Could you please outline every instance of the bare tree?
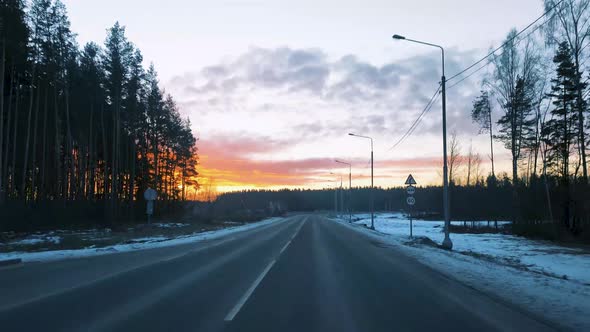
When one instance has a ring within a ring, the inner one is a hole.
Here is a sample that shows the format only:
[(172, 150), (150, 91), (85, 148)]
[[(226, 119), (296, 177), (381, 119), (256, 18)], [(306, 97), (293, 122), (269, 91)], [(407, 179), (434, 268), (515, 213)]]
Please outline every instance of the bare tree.
[(211, 177), (208, 177), (204, 184), (201, 186), (201, 190), (202, 188), (200, 200), (203, 200), (209, 203), (212, 203), (217, 197), (217, 187), (215, 183), (215, 179)]
[[(492, 81), (486, 82), (495, 94), (501, 107), (504, 111), (504, 115), (498, 120), (499, 133), (496, 137), (502, 141), (507, 149), (511, 151), (512, 161), (512, 180), (515, 185), (518, 181), (518, 163), (522, 156), (521, 152), (523, 147), (527, 146), (527, 142), (531, 137), (533, 131), (534, 117), (532, 106), (532, 99), (539, 83), (540, 78), (539, 71), (539, 64), (540, 58), (533, 40), (530, 36), (523, 40), (517, 40), (516, 35), (516, 30), (512, 29), (507, 36), (503, 52), (499, 55), (495, 55), (492, 61), (495, 67)], [(524, 40), (524, 45), (519, 44)]]
[(548, 210), (549, 210), (550, 220), (553, 220), (553, 216), (549, 186), (547, 176), (548, 152), (550, 148), (548, 145), (545, 128), (547, 121), (547, 116), (549, 113), (548, 107), (544, 112), (540, 114), (539, 122), (540, 130), (541, 135), (540, 140), (539, 150), (541, 158), (542, 166), (542, 171), (547, 202)]
[(449, 147), (449, 158), (448, 162), (449, 170), (449, 183), (454, 184), (459, 170), (463, 163), (463, 158), (461, 155), (461, 147), (459, 142), (457, 138), (457, 132), (453, 131), (450, 138)]
[(466, 186), (470, 186), (473, 179), (473, 184), (477, 184), (480, 174), (481, 156), (476, 152), (474, 152), (472, 142), (470, 142), (469, 152), (466, 159), (467, 173)]
[(483, 182), (483, 179), (481, 177), (481, 165), (482, 161), (481, 157), (479, 153), (475, 153), (473, 157), (472, 164), (472, 172), (475, 185), (479, 185), (480, 181)]

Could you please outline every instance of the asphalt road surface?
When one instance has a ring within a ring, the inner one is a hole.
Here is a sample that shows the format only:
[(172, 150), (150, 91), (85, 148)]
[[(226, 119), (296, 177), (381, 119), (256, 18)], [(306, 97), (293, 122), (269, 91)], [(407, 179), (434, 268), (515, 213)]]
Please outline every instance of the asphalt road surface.
[(523, 310), (466, 286), (429, 268), (380, 242), (351, 228), (318, 215), (296, 215), (276, 223), (209, 241), (194, 244), (46, 263), (32, 263), (0, 270), (0, 331), (479, 331), (552, 331), (553, 327)]

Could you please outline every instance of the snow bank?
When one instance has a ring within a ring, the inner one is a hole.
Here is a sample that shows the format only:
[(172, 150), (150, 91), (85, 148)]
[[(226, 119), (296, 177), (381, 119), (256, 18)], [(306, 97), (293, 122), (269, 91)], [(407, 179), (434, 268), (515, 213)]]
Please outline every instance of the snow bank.
[(7, 244), (12, 245), (34, 245), (44, 243), (49, 243), (58, 244), (61, 242), (62, 238), (59, 236), (52, 235), (36, 234), (32, 234), (34, 235), (30, 235), (23, 239), (12, 241)]
[[(460, 253), (471, 255), (479, 255), (483, 258), (497, 260), (501, 263), (556, 277), (575, 280), (581, 283), (590, 285), (590, 252), (577, 248), (559, 246), (547, 241), (537, 241), (511, 235), (486, 233), (482, 234), (466, 234), (452, 233), (453, 250)], [(409, 220), (403, 215), (399, 213), (378, 214), (375, 219), (375, 227), (377, 231), (392, 235), (409, 236)], [(413, 220), (413, 236), (425, 236), (441, 244), (444, 238), (443, 227), (444, 221), (433, 221)], [(361, 220), (354, 222), (358, 224), (370, 224), (370, 216), (362, 215)], [(461, 225), (463, 222), (454, 222), (453, 224)]]
[(99, 248), (93, 246), (82, 249), (68, 250), (59, 250), (36, 252), (18, 252), (0, 253), (0, 260), (20, 258), (25, 262), (40, 261), (52, 261), (71, 258), (76, 258), (108, 254), (113, 253), (130, 251), (154, 248), (184, 244), (219, 238), (227, 235), (256, 228), (285, 219), (280, 217), (274, 217), (259, 222), (247, 224), (240, 226), (225, 228), (217, 230), (172, 237), (158, 236), (133, 239), (124, 244), (120, 244)]
[(163, 229), (170, 228), (176, 228), (189, 226), (189, 224), (183, 223), (154, 223), (153, 226), (160, 228), (165, 228)]
[[(452, 252), (428, 246), (409, 245), (409, 221), (402, 214), (379, 214), (375, 220), (375, 230), (389, 235), (383, 236), (364, 227), (348, 226), (385, 242), (390, 245), (447, 275), (475, 288), (503, 298), (555, 323), (561, 326), (578, 331), (590, 331), (590, 254), (582, 250), (559, 246), (543, 241), (534, 241), (519, 237), (499, 234), (450, 234), (454, 246)], [(445, 236), (442, 232), (443, 221), (414, 221), (414, 236), (426, 236), (440, 244)], [(367, 225), (370, 221), (370, 216), (355, 223)], [(341, 223), (347, 225), (346, 219), (340, 219)]]

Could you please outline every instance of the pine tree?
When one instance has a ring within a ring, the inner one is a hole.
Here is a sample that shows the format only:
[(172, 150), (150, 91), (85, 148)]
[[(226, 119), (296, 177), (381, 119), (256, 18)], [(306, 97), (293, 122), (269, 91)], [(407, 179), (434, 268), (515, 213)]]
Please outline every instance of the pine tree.
[(106, 160), (107, 156), (101, 153), (101, 146), (99, 138), (100, 130), (99, 124), (100, 110), (104, 108), (105, 92), (102, 85), (105, 79), (100, 63), (101, 51), (100, 47), (94, 43), (88, 43), (84, 48), (80, 60), (80, 68), (82, 96), (83, 103), (80, 106), (88, 110), (88, 124), (86, 132), (81, 132), (81, 134), (87, 133), (87, 170), (88, 174), (87, 185), (87, 197), (92, 200), (94, 199), (97, 187), (95, 184), (97, 176), (105, 172), (97, 173), (99, 159)]
[[(498, 55), (494, 55), (493, 62), (495, 67), (492, 79), (489, 84), (498, 100), (504, 114), (497, 122), (499, 134), (495, 137), (504, 143), (505, 147), (510, 150), (512, 158), (512, 181), (515, 185), (519, 183), (518, 166), (522, 156), (522, 148), (526, 147), (534, 126), (534, 116), (532, 108), (532, 100), (538, 87), (540, 79), (539, 70), (540, 58), (534, 42), (530, 37), (517, 44), (517, 31), (513, 29), (508, 34), (502, 52)], [(514, 196), (517, 196), (515, 191)]]
[(585, 125), (585, 118), (587, 107), (584, 97), (586, 85), (582, 80), (583, 74), (584, 50), (590, 37), (590, 0), (544, 0), (545, 7), (546, 9), (558, 7), (554, 9), (555, 14), (549, 17), (549, 24), (546, 25), (547, 32), (546, 37), (549, 42), (561, 41), (566, 42), (570, 51), (575, 75), (574, 78), (574, 87), (576, 94), (575, 108), (578, 115), (577, 127), (581, 163), (584, 181), (588, 184), (588, 175), (586, 155), (586, 138), (584, 129)]
[(66, 8), (60, 0), (31, 0), (27, 9), (23, 0), (2, 0), (0, 4), (0, 206), (5, 198), (16, 201), (64, 200), (64, 204), (77, 204), (80, 200), (103, 201), (114, 220), (123, 205), (133, 208), (134, 202), (150, 183), (155, 184), (164, 198), (177, 200), (184, 197), (184, 184), (196, 186), (196, 141), (188, 123), (182, 119), (173, 98), (162, 91), (153, 65), (148, 73), (144, 71), (142, 54), (125, 36), (125, 28), (117, 22), (108, 32), (104, 49), (91, 42), (80, 51), (71, 28)]
[[(15, 146), (16, 142), (11, 142), (11, 133), (16, 133), (17, 117), (18, 111), (15, 106), (18, 98), (16, 98), (20, 91), (17, 83), (23, 75), (26, 64), (27, 46), (29, 31), (26, 21), (24, 9), (24, 2), (21, 0), (5, 0), (0, 3), (0, 205), (2, 205), (6, 196), (9, 191), (9, 174), (8, 170), (9, 152), (11, 149), (15, 152)], [(12, 122), (13, 112), (15, 118), (14, 125), (11, 126)]]
[(504, 106), (506, 112), (497, 122), (499, 129), (499, 133), (496, 137), (502, 141), (507, 149), (510, 150), (512, 158), (512, 177), (515, 185), (518, 180), (518, 162), (521, 158), (522, 147), (527, 145), (528, 141), (533, 133), (533, 127), (536, 119), (530, 117), (533, 113), (531, 102), (531, 98), (525, 80), (517, 75), (515, 88), (509, 96), (508, 101)]
[(129, 62), (133, 49), (131, 44), (127, 39), (125, 35), (125, 28), (116, 22), (114, 26), (110, 29), (105, 44), (104, 66), (106, 74), (106, 80), (105, 85), (107, 93), (107, 102), (111, 113), (112, 121), (111, 152), (110, 196), (111, 200), (111, 219), (117, 219), (118, 202), (120, 190), (120, 174), (121, 156), (122, 106), (125, 96), (125, 87), (128, 81), (129, 69)]
[(553, 168), (556, 172), (561, 177), (563, 182), (567, 184), (570, 173), (570, 157), (573, 146), (579, 136), (578, 129), (579, 114), (576, 110), (576, 72), (569, 46), (565, 42), (560, 44), (553, 61), (556, 65), (556, 76), (551, 81), (552, 84), (551, 91), (547, 96), (552, 98), (552, 103), (554, 107), (551, 112), (552, 117), (546, 124), (543, 133), (544, 141), (548, 148), (547, 155), (547, 162), (549, 167)]
[(130, 58), (129, 69), (129, 79), (126, 85), (126, 90), (127, 96), (124, 107), (125, 111), (123, 115), (123, 126), (127, 136), (127, 143), (128, 157), (126, 161), (127, 165), (127, 172), (129, 175), (129, 182), (127, 186), (127, 200), (133, 200), (135, 196), (139, 197), (138, 193), (135, 192), (137, 171), (139, 161), (137, 156), (138, 152), (137, 147), (141, 141), (141, 129), (145, 120), (145, 101), (146, 97), (144, 81), (145, 79), (145, 72), (142, 65), (143, 57), (140, 51), (136, 49)]
[(160, 154), (160, 147), (164, 124), (163, 111), (164, 113), (163, 95), (158, 84), (157, 74), (153, 65), (150, 65), (148, 70), (146, 79), (148, 88), (147, 102), (146, 107), (148, 141), (150, 146), (149, 153), (151, 153), (153, 162), (152, 169), (151, 184), (153, 188), (161, 189), (159, 160)]

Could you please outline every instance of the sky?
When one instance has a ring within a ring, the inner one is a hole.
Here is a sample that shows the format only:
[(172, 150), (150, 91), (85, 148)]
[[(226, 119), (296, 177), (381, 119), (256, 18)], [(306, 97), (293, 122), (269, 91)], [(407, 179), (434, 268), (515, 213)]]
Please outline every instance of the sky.
[[(450, 77), (486, 54), (491, 46), (499, 45), (511, 28), (522, 29), (543, 13), (542, 0), (483, 0), (342, 1), (221, 0), (217, 1), (155, 0), (97, 1), (63, 0), (68, 9), (73, 31), (77, 33), (79, 43), (104, 41), (107, 29), (117, 21), (126, 26), (127, 36), (143, 53), (146, 64), (155, 63), (163, 87), (178, 101), (181, 113), (189, 118), (199, 141), (201, 183), (210, 183), (222, 191), (269, 188), (318, 188), (339, 186), (341, 175), (346, 185), (349, 167), (333, 162), (337, 159), (352, 163), (352, 186), (370, 185), (370, 140), (347, 136), (350, 132), (373, 137), (375, 186), (400, 187), (411, 172), (419, 185), (441, 184), (442, 162), (441, 100), (437, 99), (410, 137), (391, 149), (410, 127), (438, 88), (441, 74), (440, 53), (438, 49), (390, 39), (394, 33), (444, 46), (446, 51), (446, 75)], [(471, 104), (480, 91), (482, 77), (488, 68), (454, 86), (461, 78), (448, 82), (447, 105), (448, 132), (455, 132), (465, 154), (470, 146), (483, 158), (482, 175), (489, 173), (489, 137), (480, 134), (470, 119)], [(495, 143), (496, 170), (508, 171), (509, 155), (501, 144)], [(494, 117), (499, 117), (500, 110), (496, 108)]]

